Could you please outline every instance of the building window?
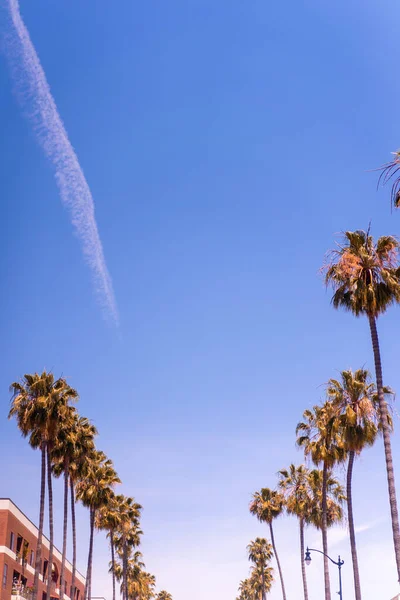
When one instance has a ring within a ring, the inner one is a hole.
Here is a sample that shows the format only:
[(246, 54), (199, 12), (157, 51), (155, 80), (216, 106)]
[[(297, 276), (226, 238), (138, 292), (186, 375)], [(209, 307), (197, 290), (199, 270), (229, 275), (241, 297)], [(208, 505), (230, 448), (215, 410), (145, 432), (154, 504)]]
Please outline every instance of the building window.
[(5, 562), (3, 572), (3, 579), (2, 583), (4, 590), (7, 586), (7, 578), (8, 570), (8, 566)]
[(29, 564), (31, 566), (33, 566), (34, 560), (34, 552), (32, 549), (30, 553)]
[(14, 541), (15, 537), (13, 532), (11, 532), (10, 535), (10, 542), (9, 547), (13, 552), (14, 548)]
[(20, 554), (22, 546), (23, 538), (21, 535), (18, 535), (17, 538), (16, 553), (19, 554)]

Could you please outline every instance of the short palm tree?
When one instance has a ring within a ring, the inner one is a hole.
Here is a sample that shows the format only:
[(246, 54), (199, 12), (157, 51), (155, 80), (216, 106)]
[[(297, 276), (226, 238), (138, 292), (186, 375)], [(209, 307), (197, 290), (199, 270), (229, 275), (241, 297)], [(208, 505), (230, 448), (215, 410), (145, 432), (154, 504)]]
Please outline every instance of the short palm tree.
[(272, 584), (274, 580), (273, 577), (273, 568), (267, 565), (266, 566), (256, 565), (251, 568), (250, 576), (249, 578), (250, 588), (252, 589), (256, 599), (257, 600), (262, 598), (263, 590), (266, 594), (271, 590)]
[(304, 525), (310, 523), (313, 509), (313, 494), (310, 485), (310, 473), (304, 464), (297, 467), (292, 463), (288, 469), (282, 469), (279, 473), (279, 487), (285, 497), (285, 503), (287, 514), (294, 515), (299, 519), (300, 537), (300, 554), (303, 585), (304, 600), (308, 600), (308, 592), (304, 558), (305, 554), (304, 533)]
[(343, 518), (343, 511), (342, 507), (346, 499), (343, 487), (337, 478), (329, 471), (324, 483), (324, 471), (320, 469), (311, 469), (309, 475), (309, 480), (310, 490), (313, 498), (312, 507), (310, 518), (310, 523), (322, 532), (323, 526), (323, 516), (322, 501), (324, 485), (326, 490), (326, 519), (327, 529), (342, 522)]
[(273, 520), (281, 514), (284, 508), (284, 496), (279, 492), (266, 488), (262, 488), (260, 491), (253, 494), (253, 499), (249, 507), (251, 514), (255, 515), (260, 522), (264, 522), (269, 525), (271, 540), (280, 578), (283, 600), (286, 600), (286, 594), (282, 571), (276, 548), (272, 524)]
[(254, 582), (247, 578), (247, 579), (240, 581), (238, 590), (239, 594), (237, 600), (259, 600), (260, 596), (256, 589), (254, 589)]
[(159, 592), (156, 597), (156, 600), (173, 600), (172, 595), (168, 592), (164, 590), (163, 590)]
[(273, 556), (273, 549), (271, 544), (264, 538), (257, 537), (254, 541), (251, 541), (247, 548), (249, 560), (258, 568), (261, 575), (261, 600), (265, 600), (267, 588), (265, 578), (265, 570)]
[(343, 308), (349, 311), (356, 317), (364, 315), (368, 318), (374, 358), (380, 417), (384, 443), (388, 488), (394, 546), (398, 577), (400, 581), (400, 531), (391, 443), (388, 408), (385, 399), (381, 359), (377, 326), (377, 318), (384, 313), (392, 304), (400, 302), (400, 294), (399, 241), (392, 236), (382, 236), (375, 243), (369, 232), (359, 231), (352, 232), (348, 231), (344, 234), (344, 243), (331, 252), (329, 263), (326, 267), (325, 283), (334, 289), (332, 301), (334, 308)]
[(150, 600), (154, 597), (154, 593), (156, 582), (155, 576), (141, 569), (136, 569), (132, 574), (128, 581), (128, 593), (127, 600)]
[(327, 529), (328, 525), (327, 504), (327, 481), (329, 472), (335, 464), (344, 460), (346, 456), (346, 451), (341, 438), (331, 403), (327, 402), (321, 406), (315, 405), (312, 410), (306, 409), (303, 414), (304, 421), (297, 424), (296, 432), (298, 435), (297, 442), (298, 446), (303, 447), (306, 456), (310, 456), (315, 465), (322, 463), (323, 467), (322, 496), (322, 531), (324, 562), (325, 600), (331, 600), (330, 581), (329, 573)]

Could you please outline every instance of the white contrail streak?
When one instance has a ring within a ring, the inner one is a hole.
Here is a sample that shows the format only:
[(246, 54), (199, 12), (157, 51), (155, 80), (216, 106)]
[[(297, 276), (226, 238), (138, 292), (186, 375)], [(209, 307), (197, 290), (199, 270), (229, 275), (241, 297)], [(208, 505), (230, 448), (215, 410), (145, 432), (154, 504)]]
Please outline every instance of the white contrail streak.
[(77, 234), (81, 241), (84, 256), (92, 271), (96, 291), (106, 317), (110, 317), (114, 323), (118, 325), (118, 314), (111, 279), (106, 266), (101, 242), (95, 218), (93, 197), (59, 114), (43, 69), (20, 13), (18, 0), (7, 0), (9, 12), (13, 25), (7, 33), (6, 50), (12, 69), (19, 97), (42, 147), (47, 157), (54, 166), (56, 179), (62, 200), (69, 210)]

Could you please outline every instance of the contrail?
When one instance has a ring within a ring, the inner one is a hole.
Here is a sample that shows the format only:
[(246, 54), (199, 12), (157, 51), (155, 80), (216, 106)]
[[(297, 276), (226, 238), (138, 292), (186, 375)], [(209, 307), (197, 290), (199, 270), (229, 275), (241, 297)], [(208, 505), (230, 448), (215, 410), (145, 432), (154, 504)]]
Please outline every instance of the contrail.
[(93, 198), (75, 152), (70, 142), (65, 128), (59, 114), (43, 69), (20, 13), (18, 0), (7, 0), (9, 13), (12, 21), (12, 26), (7, 34), (6, 51), (11, 66), (19, 97), (45, 154), (54, 166), (56, 180), (62, 200), (69, 210), (74, 227), (81, 241), (84, 257), (92, 271), (95, 289), (105, 315), (118, 325), (118, 314), (111, 279), (106, 266), (103, 250), (95, 218)]

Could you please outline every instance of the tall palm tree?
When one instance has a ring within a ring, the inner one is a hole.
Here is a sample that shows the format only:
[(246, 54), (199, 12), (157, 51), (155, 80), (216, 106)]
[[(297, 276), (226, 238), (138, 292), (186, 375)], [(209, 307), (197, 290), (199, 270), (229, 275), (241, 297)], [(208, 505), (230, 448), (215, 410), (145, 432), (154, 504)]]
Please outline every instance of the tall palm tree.
[(71, 600), (75, 600), (76, 586), (75, 587), (76, 573), (77, 551), (76, 535), (75, 501), (75, 487), (77, 483), (85, 478), (92, 460), (95, 458), (95, 438), (97, 434), (97, 430), (86, 417), (78, 417), (76, 425), (76, 438), (72, 456), (68, 463), (69, 480), (71, 507), (72, 543), (72, 566), (71, 589)]
[(30, 436), (29, 443), (34, 448), (41, 448), (41, 480), (39, 526), (36, 554), (34, 582), (33, 589), (33, 600), (37, 600), (39, 576), (41, 565), (42, 544), (46, 477), (46, 462), (49, 497), (49, 513), (50, 545), (48, 569), (47, 597), (50, 598), (52, 577), (53, 538), (52, 486), (51, 481), (51, 447), (56, 438), (59, 425), (62, 421), (69, 402), (77, 398), (77, 393), (69, 386), (64, 378), (55, 379), (53, 374), (45, 371), (40, 374), (25, 374), (21, 382), (13, 382), (10, 387), (12, 394), (11, 407), (9, 413), (9, 418), (15, 417), (19, 428), (24, 437)]
[(60, 573), (60, 600), (64, 599), (65, 586), (64, 582), (67, 542), (68, 508), (69, 467), (70, 462), (74, 456), (77, 438), (77, 423), (79, 418), (75, 407), (69, 406), (60, 425), (57, 437), (53, 445), (51, 453), (52, 471), (57, 478), (64, 474), (64, 500), (63, 531), (63, 538), (61, 568)]
[[(360, 454), (365, 447), (373, 445), (377, 437), (379, 426), (379, 420), (376, 390), (375, 385), (371, 382), (369, 372), (364, 369), (358, 369), (354, 373), (350, 370), (341, 371), (340, 380), (330, 379), (327, 386), (327, 395), (336, 409), (343, 439), (349, 453), (347, 473), (347, 486), (346, 490), (350, 541), (352, 557), (355, 594), (356, 600), (362, 599), (357, 553), (352, 498), (352, 475), (355, 456)], [(384, 388), (385, 393), (390, 393), (390, 389)]]
[(79, 481), (76, 486), (76, 497), (81, 501), (83, 505), (89, 508), (90, 526), (90, 533), (87, 572), (84, 599), (91, 600), (91, 582), (92, 574), (93, 542), (96, 513), (102, 506), (106, 505), (112, 495), (114, 486), (120, 481), (111, 461), (103, 452), (98, 451), (88, 462), (85, 478)]
[(261, 600), (265, 600), (266, 596), (265, 570), (273, 556), (273, 549), (271, 544), (264, 538), (257, 537), (254, 541), (251, 541), (247, 548), (249, 560), (254, 563), (255, 566), (259, 568), (261, 575)]
[(107, 536), (110, 540), (111, 558), (111, 564), (110, 571), (112, 575), (113, 593), (113, 600), (116, 600), (116, 578), (115, 574), (116, 570), (115, 565), (115, 533), (121, 525), (121, 516), (119, 510), (119, 503), (114, 493), (112, 493), (107, 503), (98, 510), (96, 514), (95, 523), (96, 528), (107, 532)]
[(310, 473), (304, 464), (297, 467), (292, 463), (288, 469), (283, 469), (279, 471), (279, 487), (285, 497), (285, 504), (287, 513), (295, 516), (299, 519), (300, 539), (300, 552), (301, 566), (303, 585), (304, 600), (308, 600), (308, 592), (304, 558), (305, 554), (304, 533), (304, 525), (310, 523), (313, 509), (313, 495), (310, 484)]
[(264, 522), (269, 525), (271, 540), (280, 578), (283, 600), (286, 600), (286, 594), (282, 571), (276, 548), (272, 524), (273, 520), (281, 514), (284, 508), (284, 496), (279, 492), (266, 488), (262, 488), (260, 491), (253, 494), (253, 499), (249, 507), (251, 514), (255, 515), (260, 522)]
[(156, 597), (156, 600), (173, 600), (172, 595), (168, 592), (164, 590), (163, 590), (159, 592)]
[(348, 231), (344, 234), (344, 243), (331, 252), (329, 263), (326, 267), (325, 283), (334, 289), (332, 301), (334, 308), (344, 308), (357, 317), (363, 315), (368, 317), (374, 358), (380, 417), (384, 443), (389, 499), (391, 515), (393, 539), (397, 568), (398, 580), (400, 580), (400, 529), (390, 435), (391, 431), (388, 420), (388, 408), (385, 399), (381, 359), (377, 326), (377, 318), (387, 311), (390, 305), (400, 302), (400, 292), (399, 243), (397, 239), (391, 236), (382, 236), (375, 243), (369, 232), (359, 231), (352, 232)]
[(135, 502), (133, 498), (117, 495), (116, 500), (118, 508), (120, 522), (114, 536), (114, 543), (118, 553), (122, 557), (123, 575), (123, 592), (124, 600), (128, 598), (128, 570), (129, 558), (133, 548), (140, 546), (142, 531), (140, 528), (140, 514), (142, 509), (141, 505)]
[(314, 406), (312, 410), (306, 409), (303, 414), (304, 421), (299, 423), (296, 428), (296, 434), (298, 434), (297, 442), (298, 446), (303, 447), (306, 456), (310, 456), (315, 465), (322, 463), (323, 467), (322, 496), (322, 531), (324, 562), (325, 600), (331, 600), (330, 581), (329, 573), (327, 527), (328, 527), (327, 504), (327, 481), (329, 472), (335, 464), (344, 460), (346, 456), (346, 451), (338, 429), (334, 411), (331, 403), (327, 402), (322, 406)]

